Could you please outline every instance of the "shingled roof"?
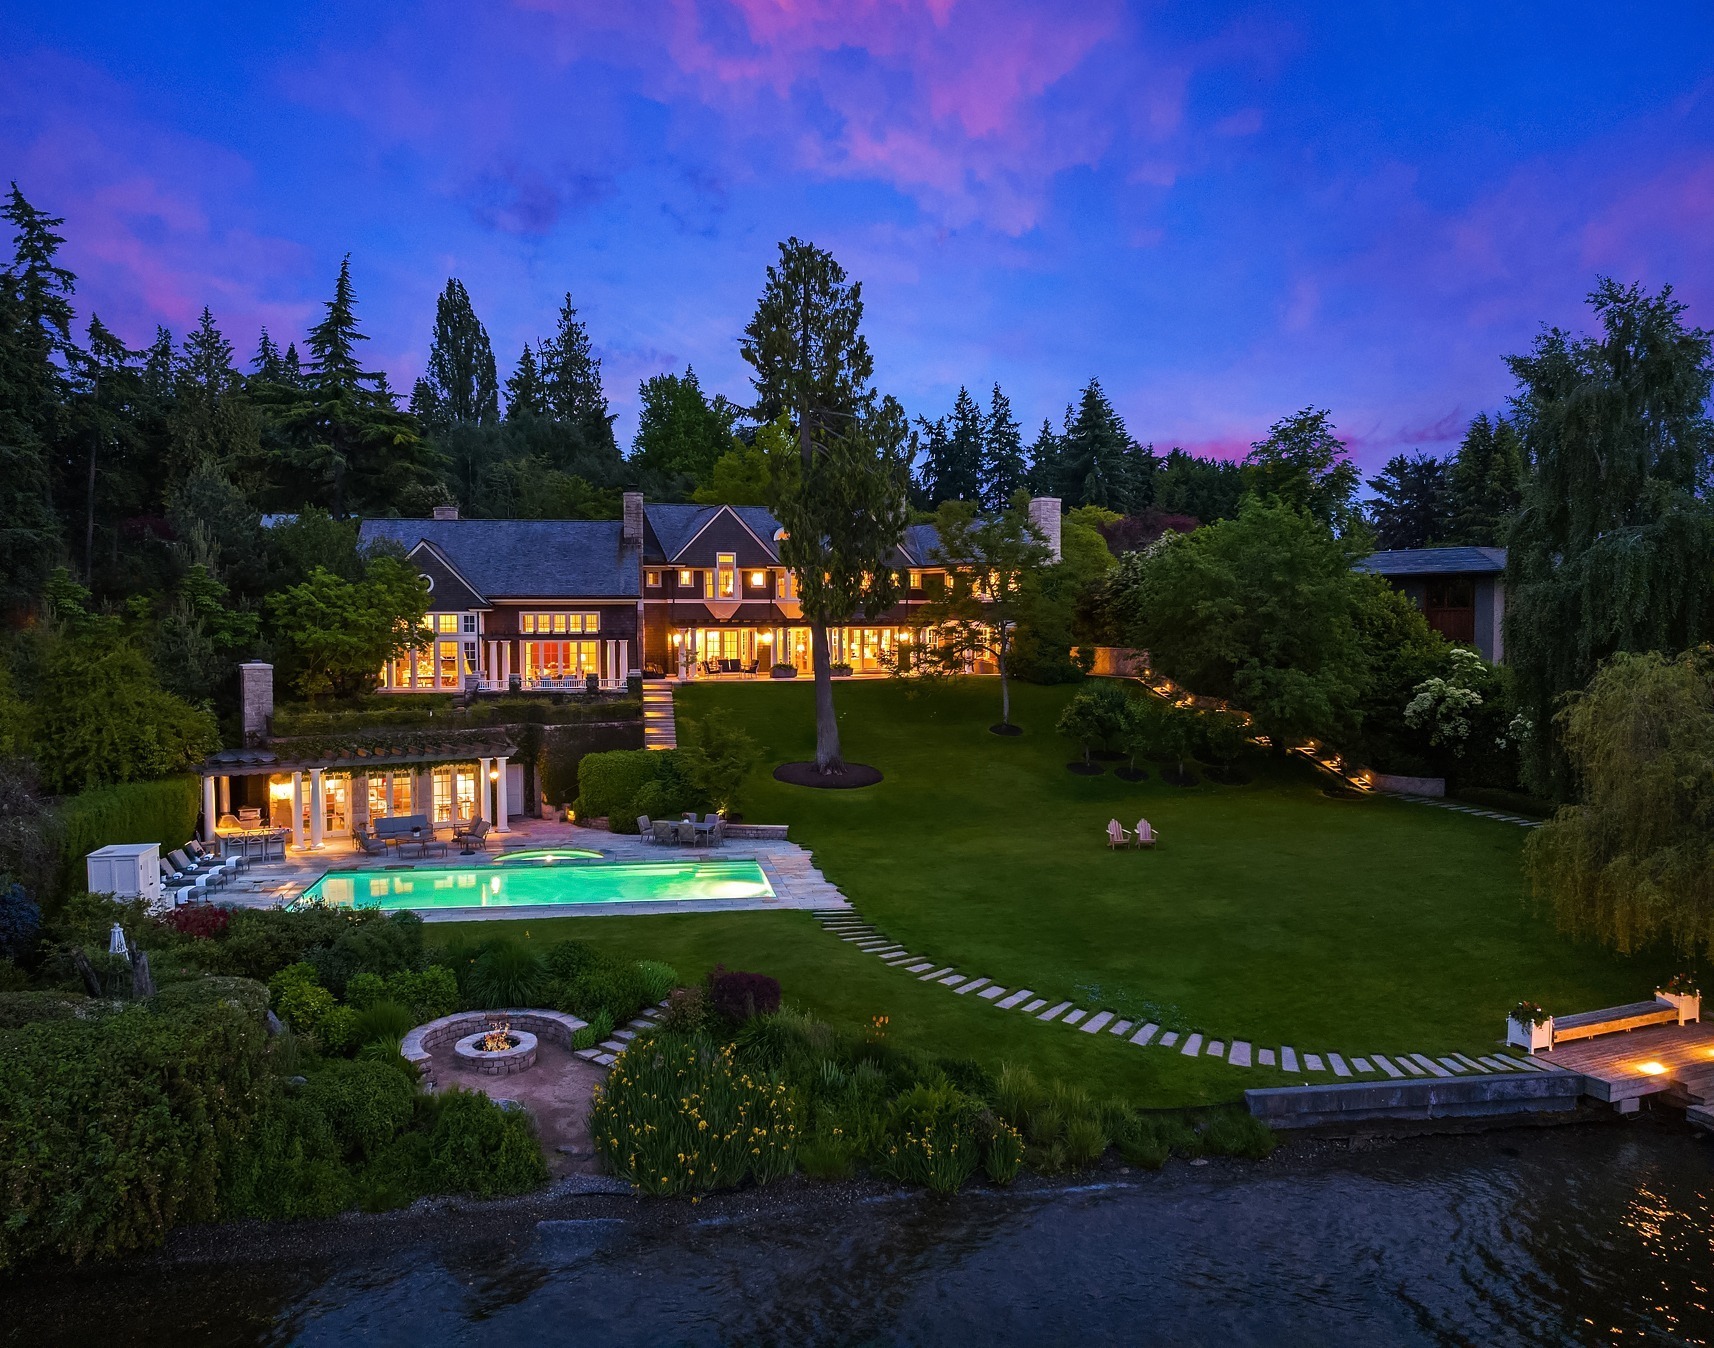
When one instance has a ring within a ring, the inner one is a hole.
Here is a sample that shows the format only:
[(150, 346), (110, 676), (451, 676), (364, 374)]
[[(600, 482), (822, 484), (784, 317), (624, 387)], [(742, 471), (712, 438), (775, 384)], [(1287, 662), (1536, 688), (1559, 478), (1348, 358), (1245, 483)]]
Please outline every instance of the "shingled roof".
[(408, 550), (427, 540), (477, 590), (489, 598), (533, 598), (622, 599), (638, 597), (640, 556), (636, 545), (621, 542), (621, 521), (462, 519), (458, 520), (366, 519), (361, 524), (360, 543), (366, 545), (379, 540), (393, 541)]
[(1377, 551), (1356, 564), (1355, 569), (1390, 576), (1500, 574), (1506, 569), (1507, 553), (1503, 548), (1457, 546)]

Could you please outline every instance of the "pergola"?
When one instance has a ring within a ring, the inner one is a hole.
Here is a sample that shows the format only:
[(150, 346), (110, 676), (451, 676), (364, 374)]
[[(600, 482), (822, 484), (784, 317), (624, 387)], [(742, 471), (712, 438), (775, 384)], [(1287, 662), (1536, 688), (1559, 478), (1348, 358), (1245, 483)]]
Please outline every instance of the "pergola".
[[(515, 743), (503, 733), (486, 731), (473, 734), (409, 734), (387, 738), (302, 741), (278, 740), (266, 748), (223, 750), (212, 755), (198, 768), (202, 789), (203, 841), (214, 841), (219, 816), (231, 812), (231, 780), (236, 777), (290, 777), (292, 800), (291, 835), (293, 848), (317, 850), (323, 846), (326, 811), (325, 780), (327, 773), (348, 772), (355, 776), (404, 770), (416, 777), (413, 799), (423, 799), (421, 783), (437, 766), (476, 763), (478, 817), (489, 822), (497, 833), (508, 832), (507, 760), (518, 752)], [(367, 795), (359, 792), (352, 799), (353, 813), (367, 817)], [(306, 792), (308, 824), (305, 828)]]

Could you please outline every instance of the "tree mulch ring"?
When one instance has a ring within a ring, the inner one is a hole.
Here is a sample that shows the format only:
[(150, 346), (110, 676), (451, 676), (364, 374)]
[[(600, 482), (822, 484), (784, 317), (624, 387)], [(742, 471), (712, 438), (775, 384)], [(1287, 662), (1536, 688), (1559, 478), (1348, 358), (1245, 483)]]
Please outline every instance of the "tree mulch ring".
[(775, 768), (772, 775), (775, 779), (792, 785), (823, 789), (853, 789), (871, 786), (883, 781), (882, 771), (869, 765), (851, 762), (843, 763), (843, 770), (837, 773), (822, 773), (813, 761), (805, 762), (785, 762)]
[(1124, 752), (1111, 750), (1094, 750), (1089, 757), (1100, 762), (1116, 762), (1123, 761), (1128, 757)]
[(1146, 769), (1135, 768), (1127, 766), (1115, 770), (1115, 776), (1121, 780), (1128, 782), (1140, 782), (1148, 779), (1150, 774)]
[(989, 732), (995, 735), (1011, 737), (1020, 736), (1024, 733), (1022, 727), (1009, 723), (1002, 723), (989, 726)]
[(1234, 766), (1217, 766), (1205, 767), (1204, 775), (1209, 781), (1226, 786), (1241, 786), (1250, 784), (1254, 780), (1253, 775), (1241, 768)]
[(1176, 765), (1162, 769), (1161, 774), (1162, 780), (1173, 786), (1184, 787), (1193, 787), (1199, 784), (1199, 779), (1196, 774), (1187, 770), (1181, 771)]
[(1105, 768), (1097, 763), (1086, 763), (1080, 759), (1066, 764), (1067, 771), (1077, 775), (1093, 777), (1104, 774)]

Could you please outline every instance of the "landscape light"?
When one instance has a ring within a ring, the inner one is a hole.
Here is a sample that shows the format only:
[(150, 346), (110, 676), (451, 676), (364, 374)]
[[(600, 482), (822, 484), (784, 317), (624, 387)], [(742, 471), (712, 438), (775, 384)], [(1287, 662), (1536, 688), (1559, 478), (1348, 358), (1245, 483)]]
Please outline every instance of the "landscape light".
[(1649, 1061), (1638, 1064), (1637, 1070), (1643, 1074), (1650, 1076), (1656, 1076), (1664, 1074), (1667, 1069), (1663, 1064), (1657, 1061)]

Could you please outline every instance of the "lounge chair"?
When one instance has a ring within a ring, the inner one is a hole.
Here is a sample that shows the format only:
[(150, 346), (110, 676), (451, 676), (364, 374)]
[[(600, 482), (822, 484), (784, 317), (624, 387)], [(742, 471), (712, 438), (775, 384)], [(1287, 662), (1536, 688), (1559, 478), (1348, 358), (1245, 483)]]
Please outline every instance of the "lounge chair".
[(492, 826), (488, 820), (478, 818), (462, 829), (454, 832), (453, 842), (461, 844), (463, 849), (473, 850), (479, 847), (482, 851), (487, 852), (487, 838)]
[(182, 848), (169, 853), (169, 859), (178, 874), (199, 877), (205, 877), (212, 883), (225, 883), (236, 871), (236, 867), (229, 867), (221, 863), (200, 864), (191, 860)]
[(1147, 819), (1139, 819), (1134, 834), (1134, 845), (1139, 848), (1154, 849), (1158, 840), (1158, 835)]
[(230, 855), (212, 853), (198, 841), (193, 839), (186, 844), (185, 850), (192, 859), (202, 866), (219, 864), (226, 866), (236, 873), (240, 873), (248, 869), (250, 864), (248, 858), (238, 852)]
[(206, 892), (210, 878), (207, 874), (197, 875), (176, 871), (166, 859), (161, 859), (159, 863), (163, 886), (168, 892), (179, 893), (200, 889)]
[(1107, 840), (1110, 849), (1121, 848), (1127, 846), (1130, 836), (1117, 819), (1111, 819), (1107, 827)]

